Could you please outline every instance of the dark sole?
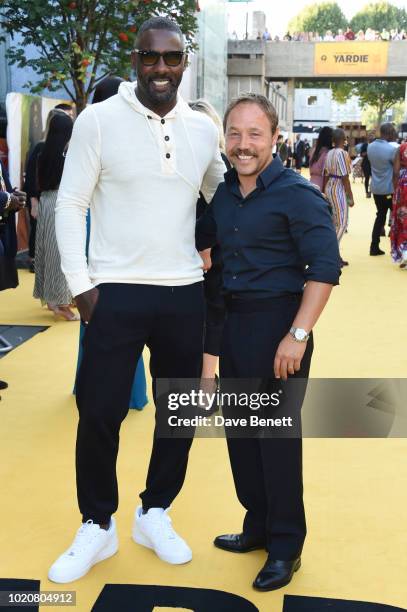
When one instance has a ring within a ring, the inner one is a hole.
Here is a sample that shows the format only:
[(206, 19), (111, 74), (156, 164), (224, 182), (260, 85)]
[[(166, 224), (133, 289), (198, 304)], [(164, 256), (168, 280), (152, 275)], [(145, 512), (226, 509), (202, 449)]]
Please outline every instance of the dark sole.
[[(255, 590), (261, 592), (267, 592), (275, 590), (277, 590), (286, 586), (290, 583), (293, 577), (292, 575), (291, 578), (288, 580), (282, 583), (277, 586), (275, 586), (268, 588), (261, 588), (257, 587), (254, 583), (252, 585)], [(300, 569), (301, 565), (301, 560), (294, 569), (294, 573), (298, 571)]]
[(234, 549), (226, 547), (221, 546), (217, 544), (214, 541), (214, 546), (218, 548), (227, 552), (230, 552), (242, 554), (249, 552), (251, 552), (257, 550), (266, 550), (266, 549), (265, 545), (261, 545), (248, 548), (243, 549), (245, 550)]

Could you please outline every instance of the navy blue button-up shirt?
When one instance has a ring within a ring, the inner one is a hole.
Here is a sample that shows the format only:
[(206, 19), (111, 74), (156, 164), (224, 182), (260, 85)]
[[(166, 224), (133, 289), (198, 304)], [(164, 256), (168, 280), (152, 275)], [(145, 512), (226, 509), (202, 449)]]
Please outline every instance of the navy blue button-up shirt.
[(219, 243), (223, 262), (223, 283), (225, 292), (249, 298), (272, 297), (302, 292), (306, 281), (316, 281), (335, 285), (339, 283), (340, 269), (340, 259), (337, 239), (327, 202), (316, 187), (292, 170), (284, 168), (278, 155), (258, 177), (256, 189), (245, 198), (241, 195), (236, 169), (231, 169), (225, 175), (225, 182), (220, 184), (210, 206), (197, 223), (197, 249), (202, 250)]

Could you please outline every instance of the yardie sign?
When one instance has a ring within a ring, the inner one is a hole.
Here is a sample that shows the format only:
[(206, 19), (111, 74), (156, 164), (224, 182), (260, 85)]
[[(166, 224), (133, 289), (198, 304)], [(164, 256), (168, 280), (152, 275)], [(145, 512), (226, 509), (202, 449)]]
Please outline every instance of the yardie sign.
[(382, 76), (386, 75), (388, 60), (388, 43), (384, 41), (366, 42), (354, 42), (349, 41), (337, 43), (333, 42), (319, 43), (315, 43), (315, 54), (314, 58), (315, 70), (315, 75), (354, 76)]

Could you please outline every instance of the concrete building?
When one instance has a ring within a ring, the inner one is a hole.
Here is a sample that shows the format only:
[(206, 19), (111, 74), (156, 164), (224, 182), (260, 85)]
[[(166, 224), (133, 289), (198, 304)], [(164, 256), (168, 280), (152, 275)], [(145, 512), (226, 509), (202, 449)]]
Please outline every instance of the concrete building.
[(195, 57), (196, 67), (196, 77), (192, 76), (192, 88), (196, 83), (196, 96), (188, 96), (208, 99), (222, 117), (227, 103), (227, 23), (226, 0), (200, 0), (201, 10), (198, 14), (198, 33), (197, 37), (198, 51)]
[(362, 119), (362, 110), (358, 98), (354, 96), (344, 103), (338, 103), (333, 98), (331, 89), (297, 88), (295, 92), (294, 117), (294, 127), (304, 126), (308, 129), (317, 129), (326, 125), (334, 127), (343, 123), (360, 123)]
[(228, 82), (228, 102), (243, 93), (252, 92), (266, 95), (272, 102), (276, 108), (279, 115), (280, 127), (283, 131), (292, 131), (288, 121), (291, 111), (291, 106), (293, 102), (293, 95), (290, 96), (290, 84), (283, 80), (266, 79), (265, 46), (271, 44), (261, 40), (239, 41), (228, 40), (228, 62), (227, 66)]
[(339, 103), (332, 99), (331, 124), (335, 126), (341, 124), (342, 122), (353, 123), (362, 122), (362, 108), (360, 104), (359, 98), (357, 96), (353, 96), (344, 103)]
[(294, 115), (294, 126), (302, 125), (315, 128), (322, 127), (331, 123), (332, 105), (332, 93), (331, 89), (300, 88), (295, 90)]
[(252, 27), (251, 38), (256, 40), (259, 35), (262, 36), (265, 31), (266, 27), (266, 14), (262, 11), (254, 11), (252, 17)]
[[(407, 77), (407, 63), (405, 59), (407, 52), (407, 41), (391, 41), (387, 43), (375, 42), (357, 43), (366, 45), (365, 55), (339, 54), (335, 56), (338, 43), (325, 43), (328, 47), (326, 52), (321, 50), (320, 43), (280, 41), (276, 42), (228, 40), (228, 95), (229, 99), (244, 91), (252, 91), (267, 95), (271, 83), (286, 83), (286, 125), (289, 132), (294, 130), (294, 92), (296, 79), (301, 80), (331, 81), (335, 79), (363, 78), (376, 79), (396, 79), (405, 81)], [(350, 52), (354, 43), (342, 43), (348, 45)], [(355, 61), (362, 58), (361, 63)]]

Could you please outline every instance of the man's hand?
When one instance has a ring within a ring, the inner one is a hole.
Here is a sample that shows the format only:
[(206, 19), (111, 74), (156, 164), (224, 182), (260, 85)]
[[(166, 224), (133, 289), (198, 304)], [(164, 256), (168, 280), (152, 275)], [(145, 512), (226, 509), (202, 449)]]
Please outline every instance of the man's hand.
[(11, 193), (10, 208), (10, 209), (14, 211), (18, 211), (26, 206), (26, 193), (16, 189)]
[(199, 252), (200, 257), (201, 256), (203, 263), (203, 271), (206, 272), (212, 267), (211, 254), (211, 248), (209, 248)]
[(287, 334), (280, 343), (275, 357), (274, 366), (274, 373), (276, 378), (281, 378), (286, 381), (289, 374), (293, 375), (296, 372), (300, 370), (301, 361), (306, 349), (306, 343), (298, 342), (293, 339), (290, 334)]
[(93, 312), (99, 297), (99, 290), (95, 287), (75, 297), (75, 302), (81, 317), (82, 322), (86, 324), (90, 322)]

